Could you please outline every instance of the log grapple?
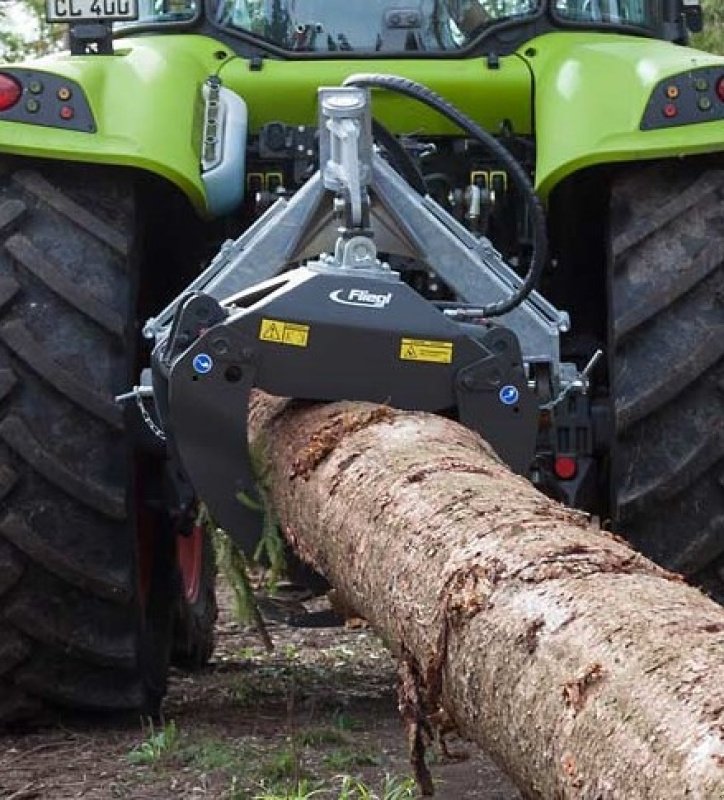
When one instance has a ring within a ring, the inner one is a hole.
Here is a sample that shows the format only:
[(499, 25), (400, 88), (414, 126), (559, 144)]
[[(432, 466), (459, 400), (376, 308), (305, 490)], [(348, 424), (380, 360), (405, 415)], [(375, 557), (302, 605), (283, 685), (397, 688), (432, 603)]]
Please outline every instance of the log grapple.
[[(560, 364), (558, 336), (568, 325), (567, 315), (554, 308), (507, 264), (484, 237), (477, 238), (427, 196), (415, 192), (374, 145), (369, 86), (395, 84), (389, 76), (362, 76), (341, 87), (319, 89), (319, 170), (289, 202), (281, 198), (243, 237), (226, 245), (208, 268), (145, 329), (155, 340), (150, 379), (127, 396), (135, 396), (146, 420), (166, 442), (182, 503), (201, 496), (215, 519), (247, 553), (253, 550), (263, 530), (253, 462), (248, 446), (247, 419), (251, 392), (255, 387), (276, 395), (316, 401), (362, 400), (413, 410), (449, 413), (483, 436), (515, 471), (528, 475), (534, 462), (541, 416), (572, 391), (585, 391), (585, 381), (572, 364)], [(420, 295), (378, 252), (388, 257), (422, 259), (450, 289), (455, 300), (434, 302)], [(430, 96), (426, 89), (404, 82), (404, 92)], [(152, 394), (158, 423), (142, 404)], [(545, 244), (537, 241), (538, 257)]]

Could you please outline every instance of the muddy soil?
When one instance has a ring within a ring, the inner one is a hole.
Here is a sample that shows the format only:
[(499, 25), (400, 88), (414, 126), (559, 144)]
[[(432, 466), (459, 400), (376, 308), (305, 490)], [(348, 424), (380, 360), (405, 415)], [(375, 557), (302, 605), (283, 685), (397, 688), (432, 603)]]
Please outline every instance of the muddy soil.
[[(294, 629), (279, 623), (269, 623), (276, 650), (267, 655), (255, 631), (234, 621), (229, 591), (222, 585), (216, 649), (209, 667), (193, 675), (173, 673), (162, 721), (152, 725), (149, 720), (66, 718), (40, 730), (17, 732), (0, 736), (0, 799), (13, 800), (84, 798), (91, 800), (184, 800), (188, 798), (225, 798), (229, 800), (300, 800), (317, 788), (316, 798), (337, 800), (349, 775), (360, 779), (378, 798), (393, 797), (398, 800), (417, 796), (410, 788), (405, 738), (396, 710), (394, 663), (377, 637), (365, 628)], [(452, 748), (461, 760), (451, 760), (432, 748), (430, 761), (439, 800), (519, 800), (519, 795), (497, 768), (474, 746), (453, 741)], [(364, 793), (348, 795), (363, 800)]]

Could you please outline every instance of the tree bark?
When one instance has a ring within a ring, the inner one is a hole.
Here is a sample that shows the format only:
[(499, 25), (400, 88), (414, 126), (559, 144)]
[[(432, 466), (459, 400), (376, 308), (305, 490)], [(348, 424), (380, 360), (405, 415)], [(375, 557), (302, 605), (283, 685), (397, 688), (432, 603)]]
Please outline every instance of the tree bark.
[(622, 540), (593, 526), (585, 516), (557, 504), (511, 473), (479, 436), (444, 418), (358, 403), (311, 406), (259, 395), (250, 417), (252, 443), (267, 471), (264, 477), (283, 531), (299, 554), (327, 577), (344, 598), (368, 620), (402, 661), (408, 718), (419, 688), (434, 718), (442, 708), (460, 734), (487, 750), (529, 798), (724, 799), (724, 610), (682, 580), (637, 554)]

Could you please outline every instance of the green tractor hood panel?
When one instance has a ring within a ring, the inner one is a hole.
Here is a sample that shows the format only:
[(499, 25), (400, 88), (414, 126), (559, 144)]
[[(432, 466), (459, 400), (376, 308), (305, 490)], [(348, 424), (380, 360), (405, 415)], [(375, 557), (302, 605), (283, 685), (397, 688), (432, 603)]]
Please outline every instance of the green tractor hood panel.
[(724, 58), (660, 41), (586, 32), (548, 34), (527, 44), (522, 54), (534, 73), (537, 153), (537, 187), (544, 196), (566, 176), (588, 166), (605, 163), (690, 155), (724, 150), (724, 100), (716, 91), (724, 92)]

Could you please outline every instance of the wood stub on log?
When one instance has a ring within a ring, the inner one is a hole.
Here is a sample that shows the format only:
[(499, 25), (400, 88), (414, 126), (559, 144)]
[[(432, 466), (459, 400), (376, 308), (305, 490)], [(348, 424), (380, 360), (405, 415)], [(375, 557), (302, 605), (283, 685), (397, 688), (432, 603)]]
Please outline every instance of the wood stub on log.
[(461, 734), (487, 750), (529, 798), (724, 799), (724, 609), (629, 548), (623, 540), (594, 528), (584, 515), (565, 508), (536, 491), (527, 480), (511, 474), (486, 443), (470, 431), (444, 418), (358, 403), (315, 406), (256, 396), (250, 420), (252, 444), (262, 456), (275, 509), (286, 537), (379, 632), (395, 653), (421, 676), (428, 711), (434, 721), (445, 714)]

